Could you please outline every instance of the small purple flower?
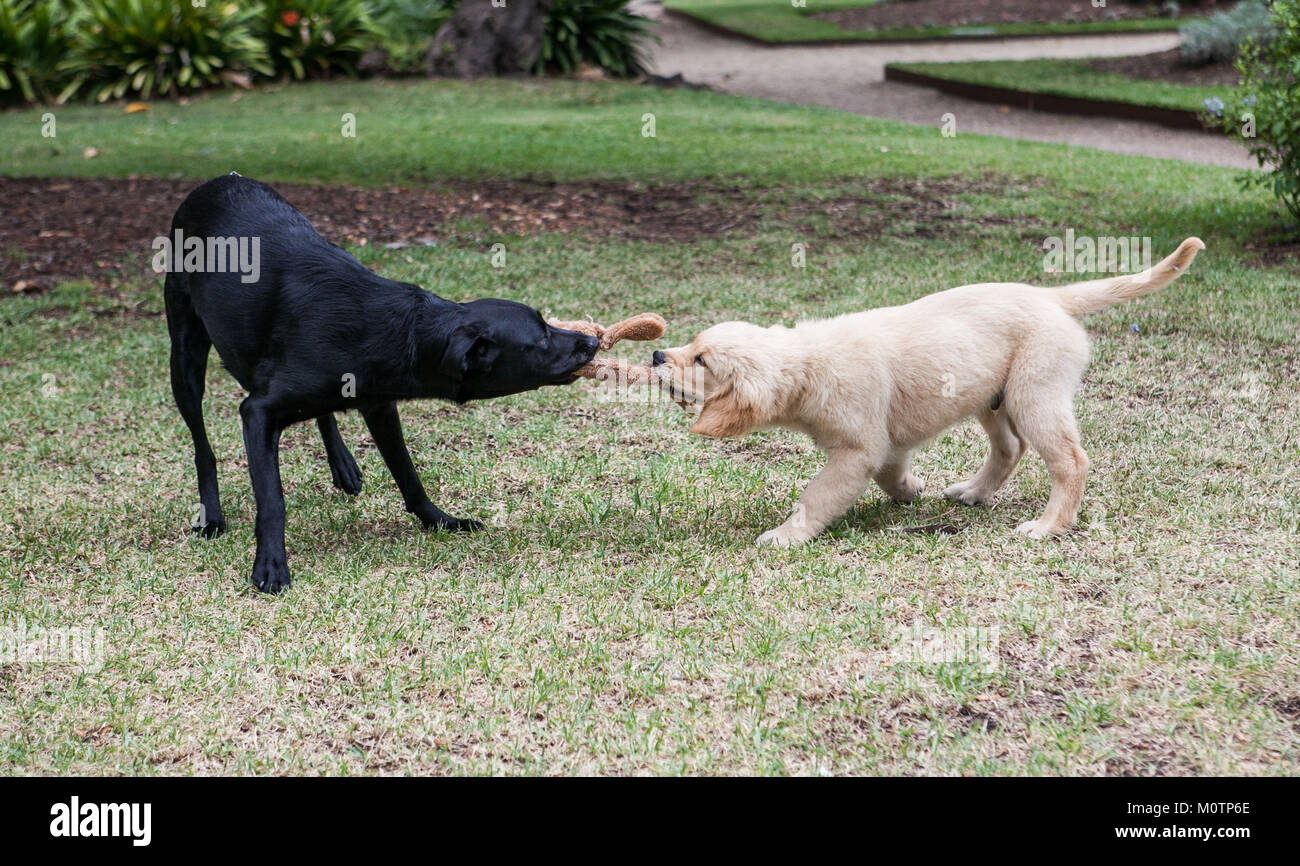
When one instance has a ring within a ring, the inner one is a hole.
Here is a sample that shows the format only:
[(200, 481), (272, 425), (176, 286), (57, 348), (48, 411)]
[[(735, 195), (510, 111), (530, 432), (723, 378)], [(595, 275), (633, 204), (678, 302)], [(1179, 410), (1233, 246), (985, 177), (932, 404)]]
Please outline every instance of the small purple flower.
[(1204, 104), (1207, 112), (1214, 114), (1217, 118), (1222, 118), (1225, 105), (1221, 98), (1215, 97), (1209, 97), (1204, 100)]
[(1129, 331), (1133, 333), (1140, 333), (1140, 326), (1136, 323), (1132, 323), (1129, 327)]

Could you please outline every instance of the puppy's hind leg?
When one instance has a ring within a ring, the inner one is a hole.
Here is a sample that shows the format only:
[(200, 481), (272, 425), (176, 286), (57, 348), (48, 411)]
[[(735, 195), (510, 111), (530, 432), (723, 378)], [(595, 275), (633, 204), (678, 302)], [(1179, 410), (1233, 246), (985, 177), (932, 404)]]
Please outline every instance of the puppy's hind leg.
[(206, 538), (216, 537), (225, 531), (226, 525), (220, 503), (215, 458), (206, 433), (202, 407), (205, 385), (206, 364), (212, 341), (194, 309), (183, 283), (185, 276), (179, 273), (167, 273), (164, 289), (167, 319), (171, 342), (170, 357), (170, 380), (175, 402), (192, 436), (201, 510), (192, 531)]
[(945, 497), (970, 505), (986, 504), (1005, 483), (1018, 464), (1027, 448), (1027, 444), (1018, 434), (1005, 408), (997, 410), (986, 409), (978, 418), (990, 439), (991, 451), (984, 465), (973, 478), (948, 487), (944, 492)]
[(1051, 403), (1037, 405), (1017, 416), (1017, 427), (1025, 438), (1043, 458), (1051, 477), (1052, 485), (1046, 509), (1039, 519), (1022, 523), (1016, 531), (1035, 539), (1062, 533), (1074, 525), (1082, 497), (1089, 461), (1080, 444), (1078, 431), (1069, 397), (1065, 395)]
[(413, 464), (405, 443), (396, 403), (385, 403), (361, 412), (380, 452), (402, 495), (407, 510), (419, 518), (426, 529), (441, 528), (454, 531), (470, 531), (482, 528), (482, 524), (472, 520), (455, 518), (445, 513), (429, 500)]
[(362, 475), (355, 459), (340, 436), (333, 413), (318, 416), (317, 423), (326, 451), (334, 487), (352, 496), (359, 494), (362, 488)]
[(1082, 495), (1089, 462), (1081, 446), (1072, 401), (1088, 358), (1088, 343), (1084, 330), (1071, 320), (1066, 327), (1057, 328), (1022, 348), (1005, 387), (1005, 401), (1003, 407), (1018, 434), (1043, 457), (1052, 482), (1047, 508), (1039, 519), (1021, 524), (1016, 530), (1032, 538), (1040, 538), (1064, 532), (1074, 525)]
[(760, 545), (770, 544), (783, 547), (801, 543), (818, 535), (832, 521), (849, 509), (865, 490), (877, 470), (875, 462), (866, 451), (854, 448), (828, 449), (828, 463), (804, 491), (794, 512), (781, 526), (763, 533), (756, 542)]

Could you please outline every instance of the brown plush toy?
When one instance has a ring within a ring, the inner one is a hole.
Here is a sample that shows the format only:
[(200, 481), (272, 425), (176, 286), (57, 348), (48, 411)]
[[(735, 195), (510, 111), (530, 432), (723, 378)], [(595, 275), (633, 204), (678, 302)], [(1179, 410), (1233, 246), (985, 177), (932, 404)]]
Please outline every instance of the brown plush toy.
[[(644, 313), (624, 320), (606, 328), (591, 321), (575, 321), (547, 320), (552, 327), (575, 331), (595, 337), (600, 341), (600, 350), (605, 351), (621, 340), (647, 341), (659, 339), (666, 331), (666, 321), (655, 313)], [(607, 381), (612, 379), (629, 384), (651, 384), (658, 381), (658, 377), (651, 366), (625, 364), (614, 358), (596, 358), (574, 372), (582, 377)]]

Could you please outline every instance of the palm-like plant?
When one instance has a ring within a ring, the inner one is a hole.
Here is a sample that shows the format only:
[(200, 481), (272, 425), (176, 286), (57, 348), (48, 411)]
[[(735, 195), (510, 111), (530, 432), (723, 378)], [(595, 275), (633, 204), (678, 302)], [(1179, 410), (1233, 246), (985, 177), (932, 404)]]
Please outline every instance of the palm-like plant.
[(0, 0), (0, 98), (18, 98), (30, 101), (45, 101), (54, 96), (58, 86), (58, 65), (68, 52), (71, 42), (67, 25), (69, 14), (62, 0)]
[(627, 0), (558, 0), (547, 15), (542, 47), (536, 66), (538, 74), (550, 68), (565, 73), (573, 72), (582, 61), (592, 63), (617, 77), (632, 77), (646, 72), (645, 61), (641, 52), (641, 41), (652, 37), (648, 20), (626, 11)]
[(73, 23), (79, 33), (79, 46), (63, 67), (74, 78), (59, 97), (65, 99), (87, 84), (92, 97), (99, 101), (136, 94), (145, 99), (155, 94), (173, 96), (187, 90), (244, 80), (245, 72), (272, 74), (264, 43), (253, 34), (250, 26), (258, 8), (230, 3), (195, 6), (188, 0), (84, 0)]

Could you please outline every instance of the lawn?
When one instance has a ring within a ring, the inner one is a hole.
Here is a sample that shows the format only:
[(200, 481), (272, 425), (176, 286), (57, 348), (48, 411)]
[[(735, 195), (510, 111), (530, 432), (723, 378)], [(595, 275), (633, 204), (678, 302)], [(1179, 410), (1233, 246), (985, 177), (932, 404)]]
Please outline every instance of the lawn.
[(1228, 99), (1235, 89), (1223, 86), (1201, 86), (1131, 78), (1117, 73), (1092, 70), (1087, 59), (1036, 59), (1020, 61), (987, 61), (890, 64), (896, 68), (950, 80), (1030, 92), (1129, 103), (1137, 105), (1199, 112), (1205, 110), (1205, 101), (1210, 98)]
[[(933, 493), (977, 470), (987, 446), (973, 423), (940, 437), (916, 459), (929, 492), (912, 506), (889, 505), (874, 489), (823, 537), (798, 550), (755, 549), (757, 534), (781, 522), (822, 461), (805, 437), (772, 431), (721, 442), (692, 437), (676, 406), (610, 399), (588, 382), (463, 407), (419, 402), (403, 409), (410, 449), (436, 503), (493, 525), (474, 535), (423, 534), (407, 513), (358, 417), (339, 419), (366, 478), (359, 498), (335, 493), (314, 426), (289, 429), (281, 450), (294, 589), (277, 599), (250, 591), (254, 508), (238, 430), (238, 385), (212, 362), (205, 405), (231, 531), (210, 543), (187, 535), (196, 495), (189, 439), (168, 390), (166, 337), (158, 280), (128, 280), (103, 291), (78, 283), (0, 301), (0, 629), (93, 629), (104, 641), (101, 665), (0, 662), (0, 768), (9, 773), (593, 773), (1294, 774), (1300, 770), (1297, 441), (1300, 279), (1295, 269), (1258, 266), (1246, 246), (1284, 221), (1262, 192), (1243, 193), (1228, 170), (1034, 143), (960, 136), (816, 109), (609, 82), (419, 82), (313, 85), (203, 98), (127, 116), (120, 106), (58, 108), (58, 138), (40, 138), (40, 110), (0, 113), (6, 174), (59, 176), (141, 174), (203, 178), (231, 170), (270, 180), (377, 185), (497, 177), (691, 190), (701, 208), (750, 209), (738, 228), (680, 243), (655, 242), (588, 231), (503, 236), (470, 221), (448, 226), (436, 246), (350, 248), (383, 273), (458, 300), (490, 294), (606, 321), (647, 309), (668, 317), (667, 346), (724, 317), (774, 323), (906, 301), (954, 284), (991, 279), (1064, 282), (1043, 272), (1041, 242), (1049, 235), (1151, 236), (1157, 257), (1191, 233), (1209, 244), (1188, 275), (1160, 294), (1086, 320), (1096, 347), (1077, 405), (1092, 468), (1078, 530), (1056, 541), (1030, 543), (1012, 530), (1043, 507), (1049, 484), (1041, 460), (1030, 454), (991, 509), (956, 508)], [(940, 658), (917, 647), (922, 636), (950, 643), (974, 636), (988, 656)], [(509, 250), (505, 269), (491, 267), (488, 251), (498, 241)], [(338, 135), (343, 113), (356, 113), (357, 138)], [(794, 243), (807, 244), (807, 268), (791, 267)], [(643, 113), (655, 113), (657, 137), (642, 137)], [(952, 534), (896, 531), (939, 523)]]
[(869, 6), (881, 0), (807, 0), (805, 7), (797, 7), (789, 0), (664, 0), (667, 8), (690, 15), (700, 20), (762, 41), (775, 43), (812, 41), (905, 39), (944, 37), (960, 38), (965, 37), (1056, 35), (1087, 33), (1175, 30), (1184, 22), (1168, 18), (1134, 19), (1093, 22), (1004, 23), (974, 26), (929, 26), (869, 31), (848, 30), (828, 21), (819, 20), (808, 16), (838, 9)]

